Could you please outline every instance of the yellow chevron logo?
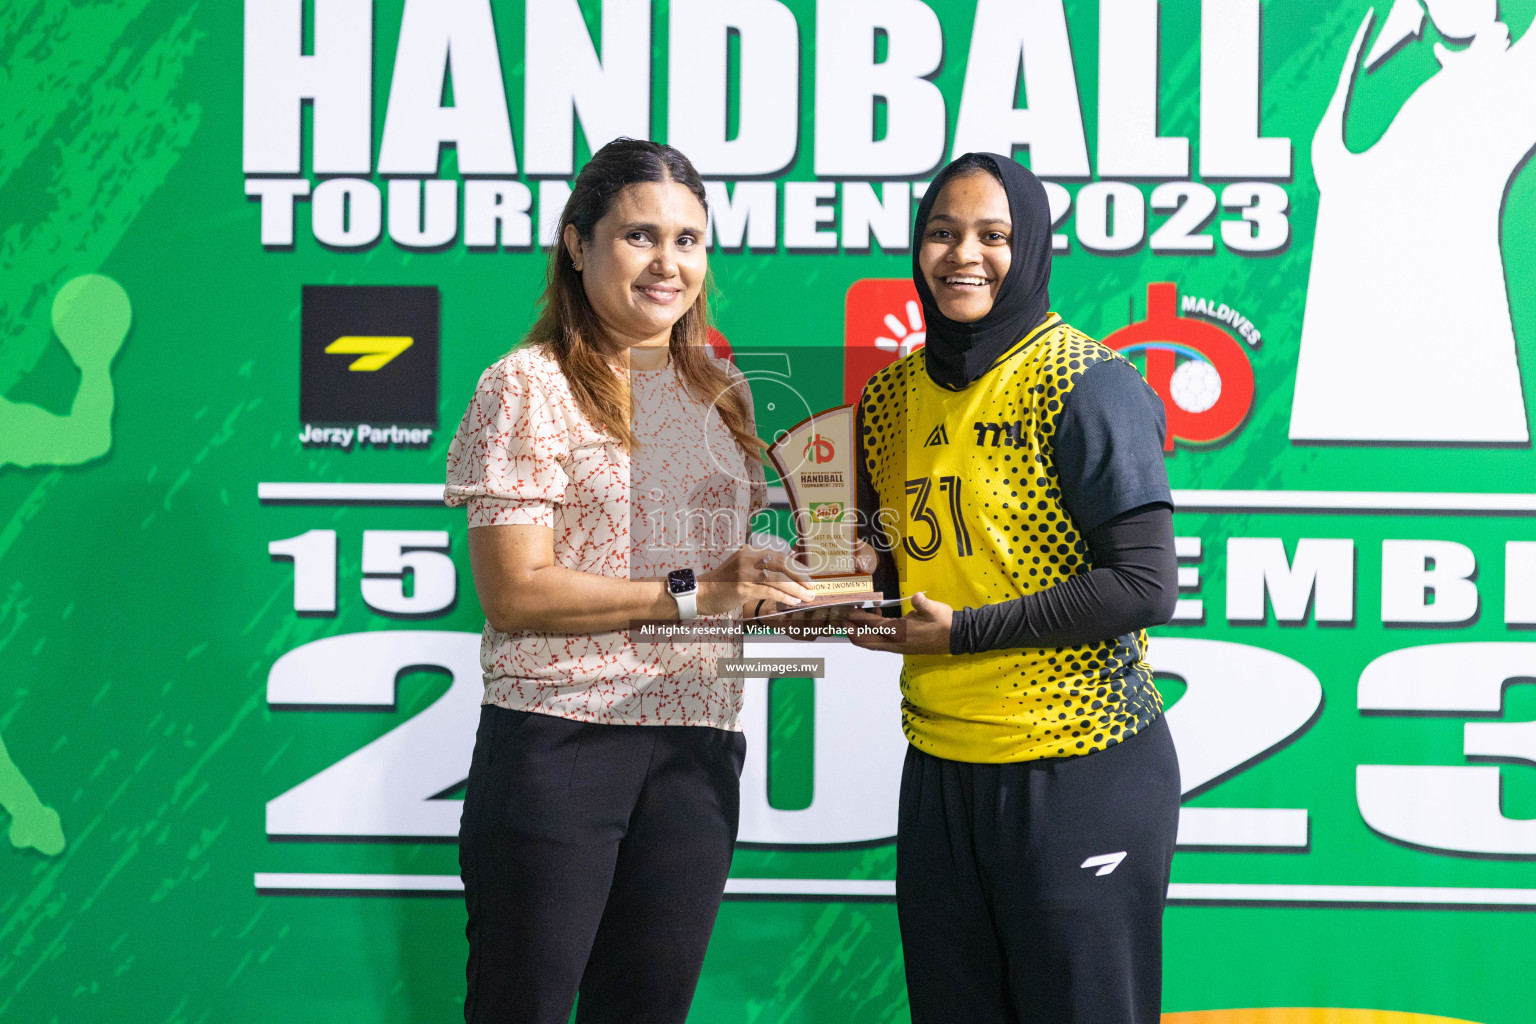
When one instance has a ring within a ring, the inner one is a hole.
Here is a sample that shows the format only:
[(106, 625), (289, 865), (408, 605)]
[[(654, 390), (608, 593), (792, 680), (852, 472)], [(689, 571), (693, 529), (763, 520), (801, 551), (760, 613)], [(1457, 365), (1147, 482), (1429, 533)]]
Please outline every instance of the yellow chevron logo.
[(349, 371), (369, 372), (379, 370), (413, 345), (414, 338), (410, 337), (394, 336), (344, 336), (338, 338), (326, 347), (325, 352), (331, 354), (355, 355), (360, 356), (348, 366)]

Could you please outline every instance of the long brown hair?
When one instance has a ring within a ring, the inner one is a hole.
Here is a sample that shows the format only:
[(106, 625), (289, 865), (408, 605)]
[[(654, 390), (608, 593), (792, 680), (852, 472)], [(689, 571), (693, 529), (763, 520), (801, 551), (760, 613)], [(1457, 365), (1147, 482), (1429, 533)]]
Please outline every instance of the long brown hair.
[[(603, 348), (604, 333), (564, 239), (566, 225), (573, 225), (583, 242), (591, 242), (595, 227), (625, 186), (640, 183), (678, 183), (687, 187), (707, 213), (705, 186), (690, 161), (676, 148), (648, 141), (622, 138), (604, 145), (578, 174), (558, 227), (539, 315), (523, 342), (544, 346), (558, 362), (581, 412), (632, 451), (640, 444), (631, 427), (631, 397), (624, 377), (614, 371)], [(707, 275), (695, 302), (672, 327), (669, 348), (671, 360), (690, 395), (717, 408), (727, 429), (749, 457), (758, 457), (765, 444), (752, 432), (744, 381), (736, 381), (706, 353), (710, 281)]]

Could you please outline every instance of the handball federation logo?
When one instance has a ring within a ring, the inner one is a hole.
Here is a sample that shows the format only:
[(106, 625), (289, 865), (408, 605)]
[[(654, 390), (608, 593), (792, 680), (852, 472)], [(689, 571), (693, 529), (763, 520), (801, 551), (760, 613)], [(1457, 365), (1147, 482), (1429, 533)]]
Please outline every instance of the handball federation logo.
[(1199, 445), (1211, 444), (1227, 438), (1242, 426), (1252, 406), (1254, 394), (1253, 370), (1243, 345), (1214, 323), (1181, 316), (1178, 310), (1178, 292), (1176, 283), (1160, 282), (1148, 284), (1147, 319), (1127, 325), (1104, 338), (1103, 343), (1128, 357), (1140, 356), (1145, 363), (1144, 377), (1165, 404), (1167, 423), (1165, 450), (1172, 451), (1176, 440)]
[(807, 441), (802, 453), (803, 457), (810, 460), (815, 464), (824, 464), (831, 461), (835, 455), (835, 447), (832, 441), (819, 434), (813, 434)]

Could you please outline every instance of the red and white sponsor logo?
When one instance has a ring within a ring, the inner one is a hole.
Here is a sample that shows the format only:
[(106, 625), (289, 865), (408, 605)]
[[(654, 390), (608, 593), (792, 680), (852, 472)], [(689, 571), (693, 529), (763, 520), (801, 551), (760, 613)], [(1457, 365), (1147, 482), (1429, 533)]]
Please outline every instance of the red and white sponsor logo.
[(816, 464), (823, 464), (831, 461), (835, 455), (835, 447), (833, 441), (817, 433), (811, 436), (807, 441), (802, 453), (804, 457)]
[(1211, 444), (1225, 439), (1241, 427), (1253, 405), (1254, 374), (1245, 349), (1231, 334), (1210, 322), (1179, 316), (1177, 284), (1159, 282), (1148, 284), (1147, 318), (1114, 331), (1103, 339), (1103, 343), (1127, 356), (1140, 354), (1145, 360), (1144, 378), (1164, 402), (1167, 424), (1165, 450), (1172, 451), (1177, 440), (1193, 444)]
[(926, 340), (926, 327), (915, 287), (910, 278), (882, 279), (859, 279), (848, 290), (845, 301), (844, 401), (849, 404), (856, 403), (867, 380), (894, 361), (921, 347)]

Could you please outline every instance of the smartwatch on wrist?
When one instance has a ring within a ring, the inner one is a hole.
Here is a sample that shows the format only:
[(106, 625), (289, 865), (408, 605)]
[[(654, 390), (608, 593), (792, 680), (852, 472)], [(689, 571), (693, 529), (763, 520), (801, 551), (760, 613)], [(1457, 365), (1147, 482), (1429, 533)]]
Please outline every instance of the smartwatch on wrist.
[(677, 602), (680, 621), (688, 621), (697, 618), (697, 593), (699, 588), (694, 571), (688, 568), (671, 571), (667, 577), (668, 594)]

